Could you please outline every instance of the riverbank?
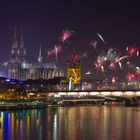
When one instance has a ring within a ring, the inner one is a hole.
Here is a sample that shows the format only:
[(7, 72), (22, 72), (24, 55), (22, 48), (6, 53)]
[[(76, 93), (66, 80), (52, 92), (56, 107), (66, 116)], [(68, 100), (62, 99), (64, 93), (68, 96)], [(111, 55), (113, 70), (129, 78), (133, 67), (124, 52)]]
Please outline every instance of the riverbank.
[(119, 102), (113, 101), (108, 101), (104, 99), (79, 99), (73, 100), (75, 99), (71, 100), (73, 99), (69, 100), (53, 101), (19, 101), (21, 102), (17, 101), (1, 101), (0, 104), (0, 111), (13, 110), (18, 110), (35, 109), (40, 109), (54, 107), (66, 107), (73, 106), (71, 107), (82, 106), (88, 106), (105, 105), (111, 105), (115, 106), (119, 105), (126, 106), (139, 106), (139, 102), (135, 99), (136, 100), (128, 100), (128, 99), (123, 102), (117, 101)]

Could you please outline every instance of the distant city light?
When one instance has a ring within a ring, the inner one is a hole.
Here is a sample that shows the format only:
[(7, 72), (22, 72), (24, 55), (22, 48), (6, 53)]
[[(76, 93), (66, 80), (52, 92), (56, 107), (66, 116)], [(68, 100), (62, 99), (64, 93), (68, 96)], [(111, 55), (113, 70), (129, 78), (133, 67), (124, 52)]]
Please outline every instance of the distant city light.
[(24, 81), (19, 81), (19, 84), (24, 84)]
[(8, 82), (12, 81), (9, 79), (4, 80), (7, 82)]

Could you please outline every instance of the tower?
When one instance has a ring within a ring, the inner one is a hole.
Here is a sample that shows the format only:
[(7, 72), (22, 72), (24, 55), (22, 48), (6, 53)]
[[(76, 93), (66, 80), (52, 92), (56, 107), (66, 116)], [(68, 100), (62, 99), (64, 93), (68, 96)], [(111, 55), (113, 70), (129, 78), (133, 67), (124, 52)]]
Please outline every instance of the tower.
[(40, 44), (39, 56), (38, 57), (38, 62), (41, 63), (42, 63), (43, 60), (42, 53), (41, 47), (42, 48)]
[(10, 56), (10, 60), (9, 61), (13, 62), (11, 63), (18, 62), (18, 45), (17, 34), (16, 27), (15, 27), (13, 40), (11, 53)]
[(12, 47), (9, 59), (9, 62), (7, 68), (8, 66), (8, 78), (15, 79), (21, 79), (21, 66), (22, 62), (25, 62), (25, 56), (26, 52), (24, 46), (23, 35), (23, 31), (21, 31), (20, 41), (18, 42), (16, 27), (15, 28), (13, 40)]
[(80, 59), (79, 55), (74, 52), (69, 60), (68, 59), (67, 66), (67, 78), (68, 82), (70, 79), (72, 83), (75, 84), (79, 84), (81, 79), (81, 70)]
[(23, 33), (23, 29), (21, 28), (20, 38), (19, 42), (19, 46), (18, 50), (19, 58), (22, 64), (23, 61), (24, 63), (25, 61), (26, 51), (24, 45)]

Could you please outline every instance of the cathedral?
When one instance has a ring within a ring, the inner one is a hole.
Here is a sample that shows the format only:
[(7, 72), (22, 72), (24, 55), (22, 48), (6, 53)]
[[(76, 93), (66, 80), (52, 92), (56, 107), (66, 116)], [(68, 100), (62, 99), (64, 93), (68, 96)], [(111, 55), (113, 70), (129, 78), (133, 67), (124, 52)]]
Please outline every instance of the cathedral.
[(34, 79), (32, 80), (39, 79), (52, 79), (55, 77), (60, 77), (64, 76), (64, 73), (60, 70), (58, 68), (55, 64), (56, 63), (48, 62), (44, 62), (43, 60), (41, 46), (40, 47), (38, 59), (38, 61), (33, 63), (29, 63), (26, 59), (26, 50), (24, 46), (23, 33), (22, 29), (20, 35), (20, 37), (18, 41), (17, 34), (16, 28), (15, 28), (13, 41), (9, 59), (7, 66), (8, 76), (8, 78), (13, 79), (21, 80)]

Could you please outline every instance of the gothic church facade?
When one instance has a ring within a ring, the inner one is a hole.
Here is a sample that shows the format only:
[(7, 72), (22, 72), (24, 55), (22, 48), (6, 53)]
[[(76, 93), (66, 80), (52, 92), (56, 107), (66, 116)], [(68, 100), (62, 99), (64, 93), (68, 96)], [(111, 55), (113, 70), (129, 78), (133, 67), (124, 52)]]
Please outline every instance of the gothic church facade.
[(34, 63), (29, 63), (26, 59), (26, 50), (24, 44), (23, 36), (23, 32), (21, 29), (20, 37), (18, 41), (17, 34), (16, 28), (15, 28), (13, 41), (9, 59), (7, 66), (8, 78), (20, 80), (35, 79), (52, 79), (55, 77), (59, 77), (64, 76), (64, 73), (60, 70), (58, 68), (55, 64), (56, 63), (48, 62), (44, 62), (43, 60), (41, 46), (40, 47), (38, 59), (38, 61)]

